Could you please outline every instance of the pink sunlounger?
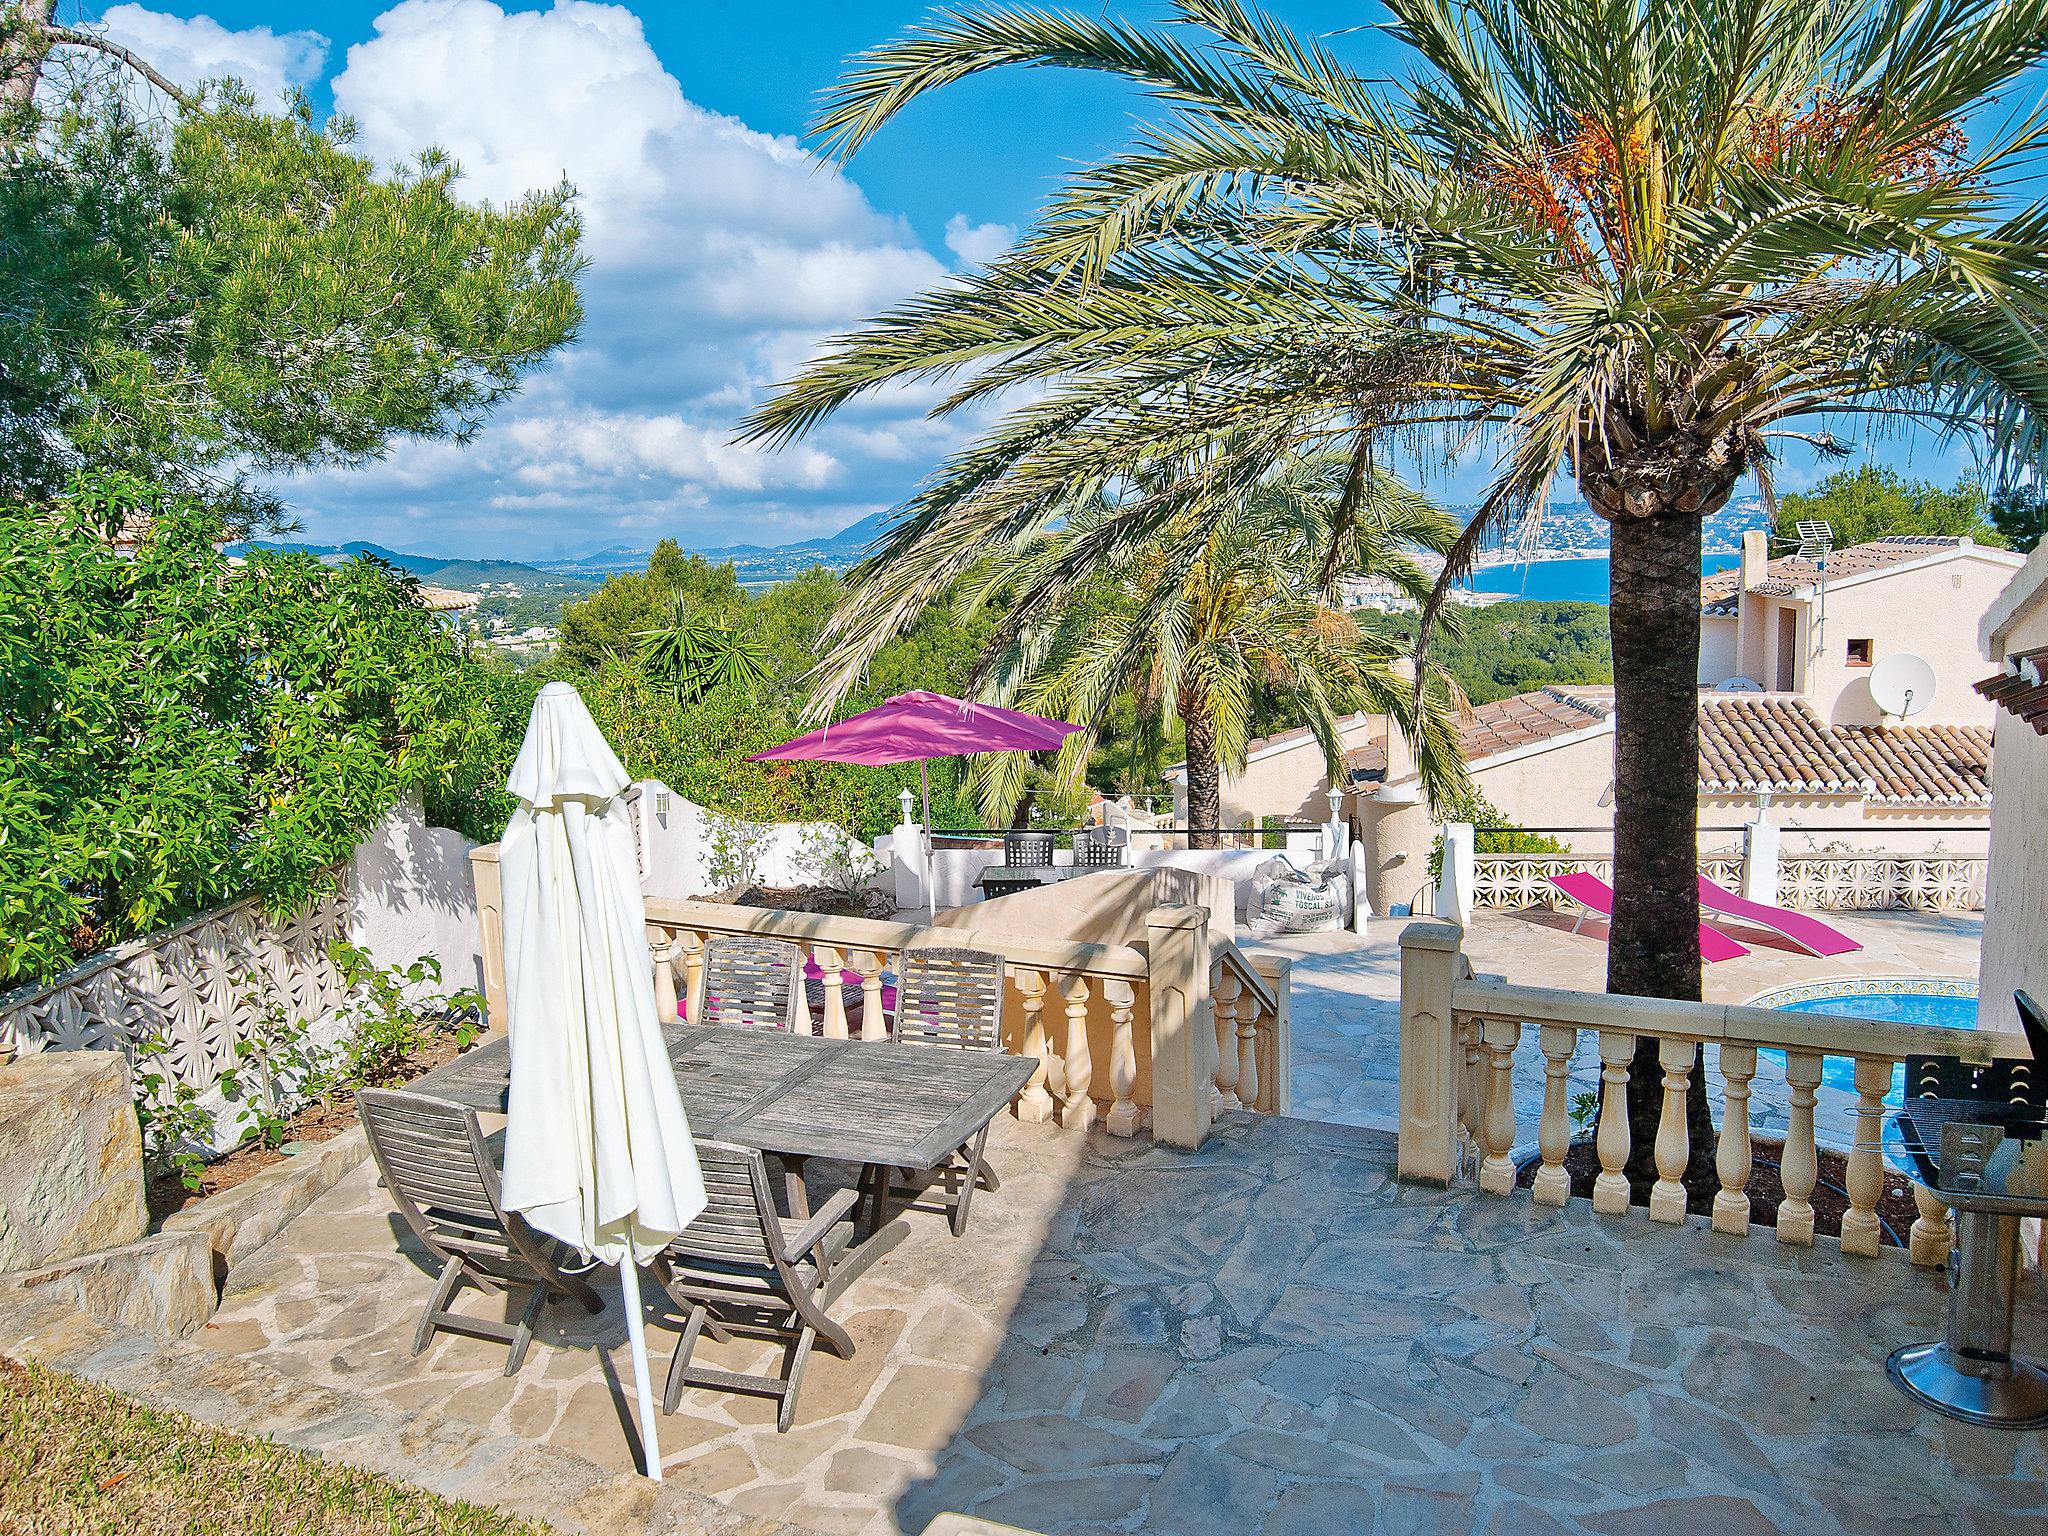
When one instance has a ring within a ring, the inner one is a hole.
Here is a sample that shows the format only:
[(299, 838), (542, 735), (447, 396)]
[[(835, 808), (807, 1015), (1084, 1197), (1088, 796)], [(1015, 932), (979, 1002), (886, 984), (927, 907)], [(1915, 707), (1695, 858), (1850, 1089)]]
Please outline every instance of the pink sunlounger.
[[(1589, 872), (1576, 871), (1560, 876), (1548, 877), (1551, 883), (1585, 910), (1607, 918), (1612, 918), (1614, 892), (1607, 883)], [(1712, 963), (1734, 959), (1750, 953), (1749, 949), (1703, 922), (1698, 926), (1703, 961)], [(1584, 912), (1574, 926), (1575, 933), (1584, 916)]]
[(1704, 909), (1776, 932), (1817, 957), (1829, 957), (1861, 949), (1861, 944), (1838, 929), (1814, 917), (1773, 905), (1750, 901), (1702, 876), (1698, 881), (1698, 900)]

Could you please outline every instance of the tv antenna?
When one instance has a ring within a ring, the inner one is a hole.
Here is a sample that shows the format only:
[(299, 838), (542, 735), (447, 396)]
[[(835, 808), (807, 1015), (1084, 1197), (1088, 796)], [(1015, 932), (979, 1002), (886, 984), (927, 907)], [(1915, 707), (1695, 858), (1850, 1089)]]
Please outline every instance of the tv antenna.
[(1814, 628), (1813, 644), (1816, 654), (1825, 642), (1825, 613), (1828, 557), (1834, 546), (1834, 535), (1830, 524), (1822, 520), (1800, 520), (1795, 524), (1799, 539), (1796, 557), (1813, 561), (1819, 569), (1818, 592)]

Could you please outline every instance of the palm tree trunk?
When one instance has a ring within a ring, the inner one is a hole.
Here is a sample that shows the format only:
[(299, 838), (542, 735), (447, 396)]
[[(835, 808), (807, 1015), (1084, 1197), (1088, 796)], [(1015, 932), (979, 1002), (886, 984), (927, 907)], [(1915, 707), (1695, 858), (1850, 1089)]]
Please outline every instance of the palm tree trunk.
[[(1609, 942), (1607, 985), (1609, 992), (1691, 1001), (1702, 997), (1697, 890), (1697, 671), (1700, 635), (1701, 513), (1669, 504), (1651, 516), (1621, 516), (1612, 523), (1610, 616), (1616, 696), (1614, 864), (1615, 907)], [(1656, 1040), (1638, 1038), (1627, 1093), (1632, 1148), (1626, 1171), (1632, 1185), (1642, 1189), (1655, 1180), (1654, 1143), (1664, 1092)], [(1703, 1175), (1713, 1165), (1714, 1137), (1703, 1072), (1695, 1066), (1689, 1090), (1690, 1171)]]
[(1221, 847), (1220, 767), (1214, 723), (1203, 700), (1184, 692), (1179, 701), (1179, 713), (1184, 727), (1188, 789), (1189, 847), (1197, 849), (1213, 849)]

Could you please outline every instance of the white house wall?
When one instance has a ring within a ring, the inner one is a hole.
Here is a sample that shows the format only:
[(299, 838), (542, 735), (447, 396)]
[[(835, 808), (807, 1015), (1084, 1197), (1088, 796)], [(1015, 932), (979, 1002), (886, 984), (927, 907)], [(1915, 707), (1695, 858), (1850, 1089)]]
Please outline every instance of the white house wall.
[[(1988, 891), (1980, 970), (1980, 1026), (2007, 1029), (2017, 1027), (2010, 994), (2020, 987), (2048, 1007), (2048, 740), (2015, 716), (1999, 710), (1994, 734), (1993, 769), (1996, 787), (1992, 825)], [(2036, 595), (2029, 610), (1992, 641), (1996, 656), (2048, 646), (2048, 544), (2036, 551), (2019, 582), (2030, 583)], [(1994, 670), (1979, 659), (1980, 676)]]
[(2009, 558), (1989, 554), (1954, 558), (1829, 587), (1819, 632), (1809, 638), (1807, 691), (1817, 713), (1837, 726), (1875, 726), (1883, 719), (1868, 690), (1869, 667), (1850, 667), (1845, 656), (1850, 638), (1871, 639), (1873, 661), (1905, 652), (1922, 656), (1934, 669), (1936, 684), (1931, 705), (1911, 718), (1914, 725), (1990, 725), (1991, 706), (1972, 691), (1972, 684), (1987, 673), (1976, 635), (1976, 623), (2015, 574)]

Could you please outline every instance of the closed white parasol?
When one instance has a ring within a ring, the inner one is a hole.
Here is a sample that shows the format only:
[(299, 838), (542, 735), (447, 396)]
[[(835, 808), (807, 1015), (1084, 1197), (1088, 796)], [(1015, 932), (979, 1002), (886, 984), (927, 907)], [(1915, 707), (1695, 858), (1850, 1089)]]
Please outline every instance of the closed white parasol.
[(502, 1198), (535, 1228), (620, 1269), (647, 1474), (659, 1481), (660, 1465), (639, 1295), (637, 1264), (654, 1256), (706, 1206), (706, 1194), (658, 1020), (631, 816), (622, 796), (631, 781), (573, 687), (553, 682), (539, 693), (507, 787), (521, 802), (502, 839), (501, 871), (511, 1063)]

